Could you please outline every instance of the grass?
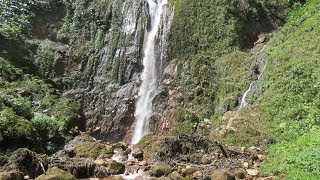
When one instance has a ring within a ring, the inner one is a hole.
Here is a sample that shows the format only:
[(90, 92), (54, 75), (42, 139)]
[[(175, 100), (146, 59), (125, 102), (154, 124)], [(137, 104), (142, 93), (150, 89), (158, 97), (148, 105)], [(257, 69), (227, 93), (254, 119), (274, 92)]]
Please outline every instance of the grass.
[(314, 128), (300, 137), (296, 139), (286, 142), (281, 142), (271, 146), (269, 149), (269, 152), (267, 158), (263, 164), (262, 168), (260, 169), (263, 174), (274, 174), (280, 176), (284, 176), (288, 179), (319, 179), (320, 175), (320, 168), (319, 164), (320, 160), (320, 138), (319, 140), (320, 133), (320, 129)]
[[(320, 149), (319, 138), (320, 132), (319, 128), (320, 122), (320, 92), (319, 88), (320, 84), (320, 44), (320, 26), (318, 22), (320, 18), (320, 5), (318, 1), (314, 0), (310, 0), (304, 5), (299, 7), (291, 12), (287, 18), (287, 22), (276, 35), (268, 44), (265, 51), (269, 56), (266, 70), (259, 85), (257, 94), (250, 100), (253, 105), (246, 108), (239, 112), (241, 118), (235, 119), (233, 126), (237, 131), (231, 131), (224, 136), (219, 138), (221, 142), (238, 146), (249, 146), (261, 143), (266, 138), (272, 137), (277, 142), (269, 147), (266, 159), (262, 164), (260, 171), (262, 175), (274, 175), (280, 178), (293, 179), (320, 179)], [(234, 117), (225, 115), (225, 121), (222, 117), (222, 125), (227, 120)]]
[(319, 88), (320, 84), (320, 48), (319, 44), (320, 36), (320, 26), (318, 22), (320, 18), (320, 5), (318, 1), (314, 0), (310, 0), (304, 5), (293, 11), (288, 17), (288, 21), (276, 36), (271, 41), (266, 51), (270, 54), (267, 70), (262, 81), (259, 103), (260, 108), (265, 112), (264, 116), (264, 120), (270, 124), (270, 135), (276, 137), (278, 143), (271, 146), (268, 152), (267, 159), (262, 165), (261, 170), (264, 174), (271, 174), (290, 179), (319, 179), (320, 175), (320, 171), (319, 164), (320, 160), (319, 151), (320, 144), (319, 137), (320, 133), (319, 129), (320, 121), (320, 92)]

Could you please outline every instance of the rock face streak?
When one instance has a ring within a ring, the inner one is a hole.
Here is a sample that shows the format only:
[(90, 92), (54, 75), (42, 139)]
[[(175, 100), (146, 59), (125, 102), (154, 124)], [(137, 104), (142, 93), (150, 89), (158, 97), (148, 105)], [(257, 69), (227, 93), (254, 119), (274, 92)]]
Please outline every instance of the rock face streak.
[[(88, 87), (84, 88), (78, 88), (67, 92), (82, 101), (84, 115), (87, 120), (86, 129), (94, 136), (112, 142), (124, 140), (129, 141), (132, 131), (132, 126), (135, 120), (134, 114), (135, 107), (139, 92), (140, 83), (140, 78), (143, 68), (143, 57), (147, 57), (150, 52), (154, 50), (157, 61), (154, 65), (158, 71), (154, 72), (157, 77), (157, 82), (152, 82), (155, 86), (160, 83), (163, 69), (166, 64), (167, 56), (168, 36), (173, 16), (173, 9), (167, 5), (163, 5), (165, 0), (148, 0), (148, 2), (143, 0), (114, 0), (110, 8), (112, 8), (112, 17), (106, 17), (108, 21), (112, 21), (110, 28), (106, 30), (104, 41), (104, 46), (96, 60), (94, 74)], [(153, 25), (153, 13), (149, 13), (149, 3), (151, 4), (150, 9), (157, 4), (162, 4), (162, 15), (159, 19), (158, 25), (156, 30), (152, 29)], [(150, 50), (145, 49), (146, 43), (150, 43), (150, 38), (148, 38), (152, 32), (154, 46)], [(116, 77), (112, 74), (119, 71), (124, 72)], [(155, 94), (157, 89), (153, 89), (151, 93)]]

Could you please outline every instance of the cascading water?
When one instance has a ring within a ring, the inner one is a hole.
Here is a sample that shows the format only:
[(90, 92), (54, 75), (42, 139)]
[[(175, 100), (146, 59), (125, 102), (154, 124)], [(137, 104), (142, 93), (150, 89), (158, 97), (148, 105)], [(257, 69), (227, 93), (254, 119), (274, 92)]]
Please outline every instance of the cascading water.
[(144, 69), (142, 75), (142, 83), (139, 90), (139, 97), (136, 106), (135, 114), (136, 122), (134, 132), (132, 139), (132, 144), (138, 143), (142, 137), (148, 130), (149, 119), (152, 114), (152, 102), (154, 98), (156, 89), (157, 89), (158, 83), (157, 55), (155, 41), (161, 19), (164, 4), (167, 4), (167, 0), (147, 0), (149, 5), (149, 9), (151, 28), (148, 34), (146, 43), (144, 47), (144, 56), (143, 61)]
[(265, 63), (262, 68), (258, 76), (257, 80), (250, 83), (249, 87), (245, 93), (243, 95), (241, 99), (240, 105), (238, 109), (239, 110), (240, 110), (247, 106), (248, 104), (247, 99), (249, 95), (249, 94), (252, 90), (253, 86), (261, 79), (262, 75), (266, 68), (267, 64), (268, 63)]

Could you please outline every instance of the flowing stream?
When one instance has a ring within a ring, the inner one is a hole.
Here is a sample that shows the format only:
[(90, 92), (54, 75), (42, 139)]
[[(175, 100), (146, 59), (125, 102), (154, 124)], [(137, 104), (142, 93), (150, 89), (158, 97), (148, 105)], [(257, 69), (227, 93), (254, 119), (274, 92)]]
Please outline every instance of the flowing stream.
[(147, 133), (149, 128), (148, 126), (150, 117), (152, 114), (153, 109), (152, 108), (152, 102), (155, 96), (155, 94), (158, 84), (158, 78), (157, 55), (158, 53), (156, 49), (155, 40), (158, 33), (159, 26), (161, 19), (164, 4), (167, 4), (167, 0), (147, 0), (149, 6), (150, 22), (151, 28), (148, 33), (146, 43), (144, 47), (144, 54), (143, 61), (144, 69), (142, 73), (142, 83), (139, 90), (139, 97), (137, 101), (136, 106), (135, 114), (136, 122), (132, 139), (132, 144), (138, 143), (145, 133)]
[[(131, 166), (126, 166), (126, 168), (124, 174), (118, 175), (116, 176), (121, 176), (122, 178), (126, 180), (143, 179), (147, 179), (147, 175), (148, 174), (144, 173), (145, 167), (141, 167), (138, 165), (133, 165)], [(114, 155), (112, 156), (112, 160), (117, 162), (124, 163), (130, 161), (135, 162), (136, 164), (140, 161), (132, 156), (133, 150), (131, 149), (131, 153), (127, 155), (123, 149), (119, 148), (118, 148), (114, 150)], [(130, 148), (132, 147), (128, 147)]]

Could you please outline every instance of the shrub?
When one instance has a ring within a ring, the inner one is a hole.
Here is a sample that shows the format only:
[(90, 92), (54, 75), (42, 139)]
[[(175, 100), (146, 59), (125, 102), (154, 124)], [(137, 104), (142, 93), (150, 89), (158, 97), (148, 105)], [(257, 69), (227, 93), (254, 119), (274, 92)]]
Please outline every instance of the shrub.
[(7, 148), (14, 147), (19, 147), (19, 145), (23, 145), (23, 147), (28, 147), (33, 148), (36, 146), (33, 146), (39, 143), (39, 139), (37, 135), (36, 131), (31, 122), (22, 117), (18, 116), (12, 109), (8, 108), (5, 108), (0, 111), (0, 132), (2, 133), (3, 139), (3, 144), (4, 142)]
[(41, 45), (39, 49), (37, 51), (35, 57), (36, 64), (38, 65), (39, 69), (41, 75), (46, 78), (51, 77), (52, 73), (53, 73), (53, 69), (55, 65), (55, 59), (56, 61), (55, 53), (53, 47), (49, 44), (43, 44), (45, 45)]
[(10, 107), (14, 110), (17, 115), (24, 117), (27, 119), (31, 119), (32, 118), (31, 103), (28, 99), (21, 96), (17, 94), (15, 95), (7, 94), (6, 92), (2, 91), (0, 91), (0, 101), (2, 101), (6, 106)]
[(21, 79), (23, 74), (21, 70), (17, 68), (16, 68), (12, 65), (6, 60), (1, 57), (0, 58), (0, 77), (4, 78), (4, 80), (9, 81), (13, 81)]

